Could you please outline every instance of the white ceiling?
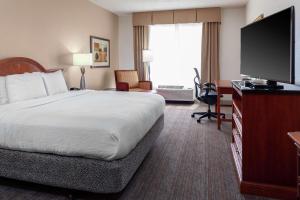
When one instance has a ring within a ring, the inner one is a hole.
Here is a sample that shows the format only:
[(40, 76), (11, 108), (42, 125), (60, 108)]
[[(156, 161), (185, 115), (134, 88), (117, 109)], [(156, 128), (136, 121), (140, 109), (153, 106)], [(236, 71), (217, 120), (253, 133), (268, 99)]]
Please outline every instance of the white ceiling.
[(245, 5), (249, 0), (91, 0), (100, 6), (118, 15), (122, 15), (134, 12), (149, 11), (162, 10), (183, 9), (191, 8), (212, 7), (236, 7)]

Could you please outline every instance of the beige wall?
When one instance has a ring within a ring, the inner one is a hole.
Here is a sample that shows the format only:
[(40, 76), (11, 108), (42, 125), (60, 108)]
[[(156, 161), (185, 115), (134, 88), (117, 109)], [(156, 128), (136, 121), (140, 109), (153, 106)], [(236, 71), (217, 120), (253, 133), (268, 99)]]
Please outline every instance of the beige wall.
[(295, 23), (296, 27), (295, 34), (295, 75), (296, 83), (300, 85), (300, 1), (298, 0), (250, 0), (247, 5), (246, 10), (247, 21), (248, 23), (252, 22), (255, 18), (261, 14), (263, 14), (267, 16), (291, 6), (295, 6)]
[(222, 8), (221, 11), (222, 21), (220, 33), (220, 79), (231, 80), (240, 79), (240, 54), (241, 44), (240, 40), (241, 36), (240, 28), (246, 25), (245, 12), (245, 7), (238, 8)]
[(132, 16), (133, 15), (129, 14), (128, 15), (120, 16), (119, 19), (119, 68), (122, 69), (133, 69), (134, 67), (134, 63), (133, 38), (133, 31)]
[(80, 52), (89, 52), (89, 36), (93, 35), (109, 39), (111, 40), (111, 69), (91, 69), (87, 68), (86, 79), (87, 87), (95, 89), (110, 87), (114, 87), (113, 69), (118, 66), (118, 17), (110, 12), (103, 9), (87, 0), (0, 0), (0, 59), (15, 56), (22, 56), (31, 58), (39, 62), (47, 68), (60, 67), (64, 67), (68, 85), (72, 87), (79, 85), (80, 73), (78, 67), (71, 67), (65, 62), (65, 58), (70, 56), (71, 53)]

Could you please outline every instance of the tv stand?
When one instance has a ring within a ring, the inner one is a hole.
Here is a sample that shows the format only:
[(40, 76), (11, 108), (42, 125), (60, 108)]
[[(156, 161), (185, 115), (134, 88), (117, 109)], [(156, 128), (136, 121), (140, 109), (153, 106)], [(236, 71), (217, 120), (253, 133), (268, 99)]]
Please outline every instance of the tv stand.
[(284, 89), (280, 90), (274, 90), (256, 89), (244, 86), (244, 81), (233, 81), (233, 108), (232, 139), (231, 147), (233, 158), (240, 183), (240, 189), (241, 193), (283, 199), (295, 199), (297, 192), (297, 162), (296, 157), (297, 153), (293, 143), (289, 138), (287, 132), (300, 131), (300, 87), (295, 85), (283, 84)]

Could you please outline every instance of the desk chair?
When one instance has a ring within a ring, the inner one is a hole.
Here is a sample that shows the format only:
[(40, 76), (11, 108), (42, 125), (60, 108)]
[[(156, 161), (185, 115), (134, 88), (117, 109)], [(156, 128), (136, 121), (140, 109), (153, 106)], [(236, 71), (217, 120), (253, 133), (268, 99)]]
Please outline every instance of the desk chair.
[[(198, 118), (197, 122), (200, 123), (202, 119), (208, 117), (206, 118), (211, 119), (211, 117), (216, 118), (217, 118), (218, 113), (214, 112), (211, 111), (211, 105), (215, 105), (217, 102), (217, 95), (215, 85), (212, 83), (205, 83), (201, 84), (199, 73), (197, 69), (198, 68), (194, 68), (196, 75), (194, 79), (195, 89), (195, 96), (199, 101), (203, 102), (208, 105), (208, 111), (206, 112), (195, 112), (190, 116), (194, 119), (195, 115), (202, 115)], [(221, 117), (225, 118), (225, 114), (224, 113), (220, 113)]]

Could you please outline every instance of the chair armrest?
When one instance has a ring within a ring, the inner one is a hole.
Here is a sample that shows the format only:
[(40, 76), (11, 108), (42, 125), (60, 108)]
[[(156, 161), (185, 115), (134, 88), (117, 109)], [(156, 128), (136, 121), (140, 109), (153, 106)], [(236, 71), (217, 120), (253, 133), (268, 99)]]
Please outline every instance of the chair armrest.
[(207, 86), (212, 85), (210, 86), (215, 86), (215, 84), (214, 83), (204, 82), (206, 83), (202, 83)]
[(205, 96), (207, 96), (210, 90), (210, 88), (208, 87), (204, 87), (201, 89), (205, 91)]
[(116, 90), (119, 91), (129, 91), (129, 84), (126, 82), (117, 82), (116, 85)]
[(214, 88), (215, 90), (216, 86), (214, 83), (204, 82), (206, 83), (203, 83), (204, 86)]
[(146, 90), (152, 90), (152, 82), (150, 81), (139, 81), (139, 88)]
[(211, 92), (215, 92), (217, 95), (216, 90), (216, 89), (212, 87), (204, 87), (201, 89), (205, 91), (205, 96), (206, 96)]
[(213, 91), (217, 92), (216, 91), (216, 88), (207, 86), (202, 87), (203, 90), (208, 90), (206, 89)]

